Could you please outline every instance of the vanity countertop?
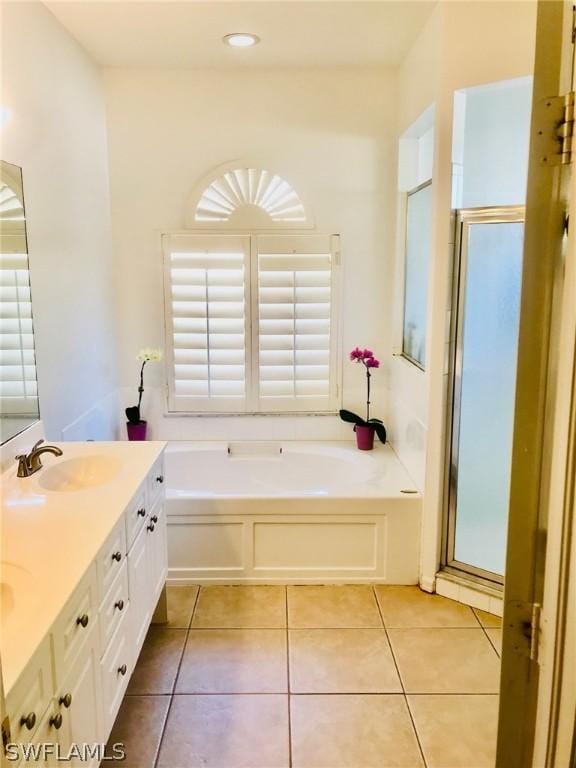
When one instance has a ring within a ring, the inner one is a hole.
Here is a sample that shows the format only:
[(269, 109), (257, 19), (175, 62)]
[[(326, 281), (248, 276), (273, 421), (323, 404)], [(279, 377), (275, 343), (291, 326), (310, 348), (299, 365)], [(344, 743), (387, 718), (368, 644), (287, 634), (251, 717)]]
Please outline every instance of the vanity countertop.
[[(0, 651), (4, 688), (8, 694), (116, 524), (136, 493), (167, 443), (157, 441), (145, 442), (59, 443), (64, 456), (42, 455), (43, 469), (28, 478), (18, 478), (16, 463), (0, 476), (2, 501), (1, 514), (0, 595)], [(73, 477), (76, 470), (80, 473), (92, 457), (103, 465), (104, 477), (98, 485), (76, 490), (48, 490), (45, 485), (52, 485), (59, 480), (57, 473), (44, 474), (57, 465), (70, 460), (77, 461), (69, 464)]]

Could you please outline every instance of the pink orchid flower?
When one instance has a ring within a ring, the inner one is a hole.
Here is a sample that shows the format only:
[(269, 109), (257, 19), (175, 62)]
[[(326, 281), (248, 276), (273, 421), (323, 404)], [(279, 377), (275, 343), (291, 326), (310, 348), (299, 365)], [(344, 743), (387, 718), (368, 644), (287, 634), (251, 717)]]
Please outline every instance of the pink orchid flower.
[(372, 358), (374, 358), (374, 354), (371, 350), (367, 349), (363, 349), (362, 356), (364, 360)]
[(364, 359), (364, 363), (367, 368), (379, 368), (380, 364), (379, 360), (372, 356)]
[(351, 361), (361, 361), (363, 358), (363, 351), (359, 348), (357, 347), (351, 351), (349, 357)]

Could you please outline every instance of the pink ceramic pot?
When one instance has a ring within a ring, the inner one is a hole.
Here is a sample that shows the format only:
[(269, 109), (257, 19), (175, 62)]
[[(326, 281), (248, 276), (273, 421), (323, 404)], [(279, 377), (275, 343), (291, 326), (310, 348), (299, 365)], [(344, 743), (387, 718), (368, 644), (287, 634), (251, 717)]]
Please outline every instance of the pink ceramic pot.
[(375, 432), (372, 426), (366, 426), (356, 425), (354, 428), (356, 434), (357, 446), (358, 450), (372, 450), (374, 446), (374, 436)]
[(147, 426), (147, 422), (143, 420), (136, 424), (127, 422), (127, 432), (129, 441), (146, 441)]

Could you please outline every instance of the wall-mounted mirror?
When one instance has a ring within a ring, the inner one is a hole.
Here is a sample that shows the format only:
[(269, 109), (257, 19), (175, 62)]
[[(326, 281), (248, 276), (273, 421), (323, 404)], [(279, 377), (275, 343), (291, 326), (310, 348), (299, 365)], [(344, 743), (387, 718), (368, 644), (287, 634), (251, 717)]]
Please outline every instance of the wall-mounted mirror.
[(22, 175), (20, 167), (0, 160), (0, 443), (4, 443), (38, 420), (39, 416), (30, 283)]

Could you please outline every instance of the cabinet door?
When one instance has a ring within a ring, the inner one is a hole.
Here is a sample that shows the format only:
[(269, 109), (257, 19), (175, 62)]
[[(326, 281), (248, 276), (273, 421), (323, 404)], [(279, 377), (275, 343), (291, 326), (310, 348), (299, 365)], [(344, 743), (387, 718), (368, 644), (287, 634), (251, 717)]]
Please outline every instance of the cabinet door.
[(108, 649), (100, 662), (103, 689), (105, 738), (107, 740), (119, 709), (129, 681), (133, 666), (134, 659), (133, 654), (133, 638), (130, 612), (131, 606), (129, 606), (128, 611), (124, 613), (115, 634), (111, 640)]
[(167, 572), (167, 541), (166, 518), (162, 502), (161, 501), (155, 505), (150, 518), (150, 523), (147, 529), (148, 533), (148, 542), (152, 581), (150, 598), (152, 602), (152, 610), (154, 610), (158, 598), (166, 580)]
[[(58, 755), (66, 753), (66, 747), (62, 745), (61, 733), (55, 725), (56, 708), (51, 704), (41, 720), (36, 730), (34, 738), (28, 743), (24, 742), (19, 745), (19, 754), (24, 756), (18, 768), (25, 768), (29, 766), (36, 766), (40, 768), (51, 768), (58, 764)], [(7, 761), (7, 765), (11, 764)]]
[(149, 559), (149, 543), (150, 533), (148, 529), (150, 525), (148, 520), (137, 537), (128, 555), (128, 568), (130, 603), (130, 619), (134, 644), (134, 659), (138, 655), (144, 641), (152, 615), (152, 600), (151, 596), (152, 584), (152, 565)]
[(80, 756), (64, 764), (89, 768), (99, 764), (98, 744), (105, 740), (102, 718), (102, 692), (99, 657), (100, 653), (98, 628), (94, 627), (90, 639), (68, 672), (65, 682), (59, 688), (59, 692), (56, 698), (56, 704), (62, 717), (62, 727), (60, 733), (63, 754), (68, 754), (72, 744), (76, 745), (92, 747), (93, 752), (88, 752), (84, 761)]

